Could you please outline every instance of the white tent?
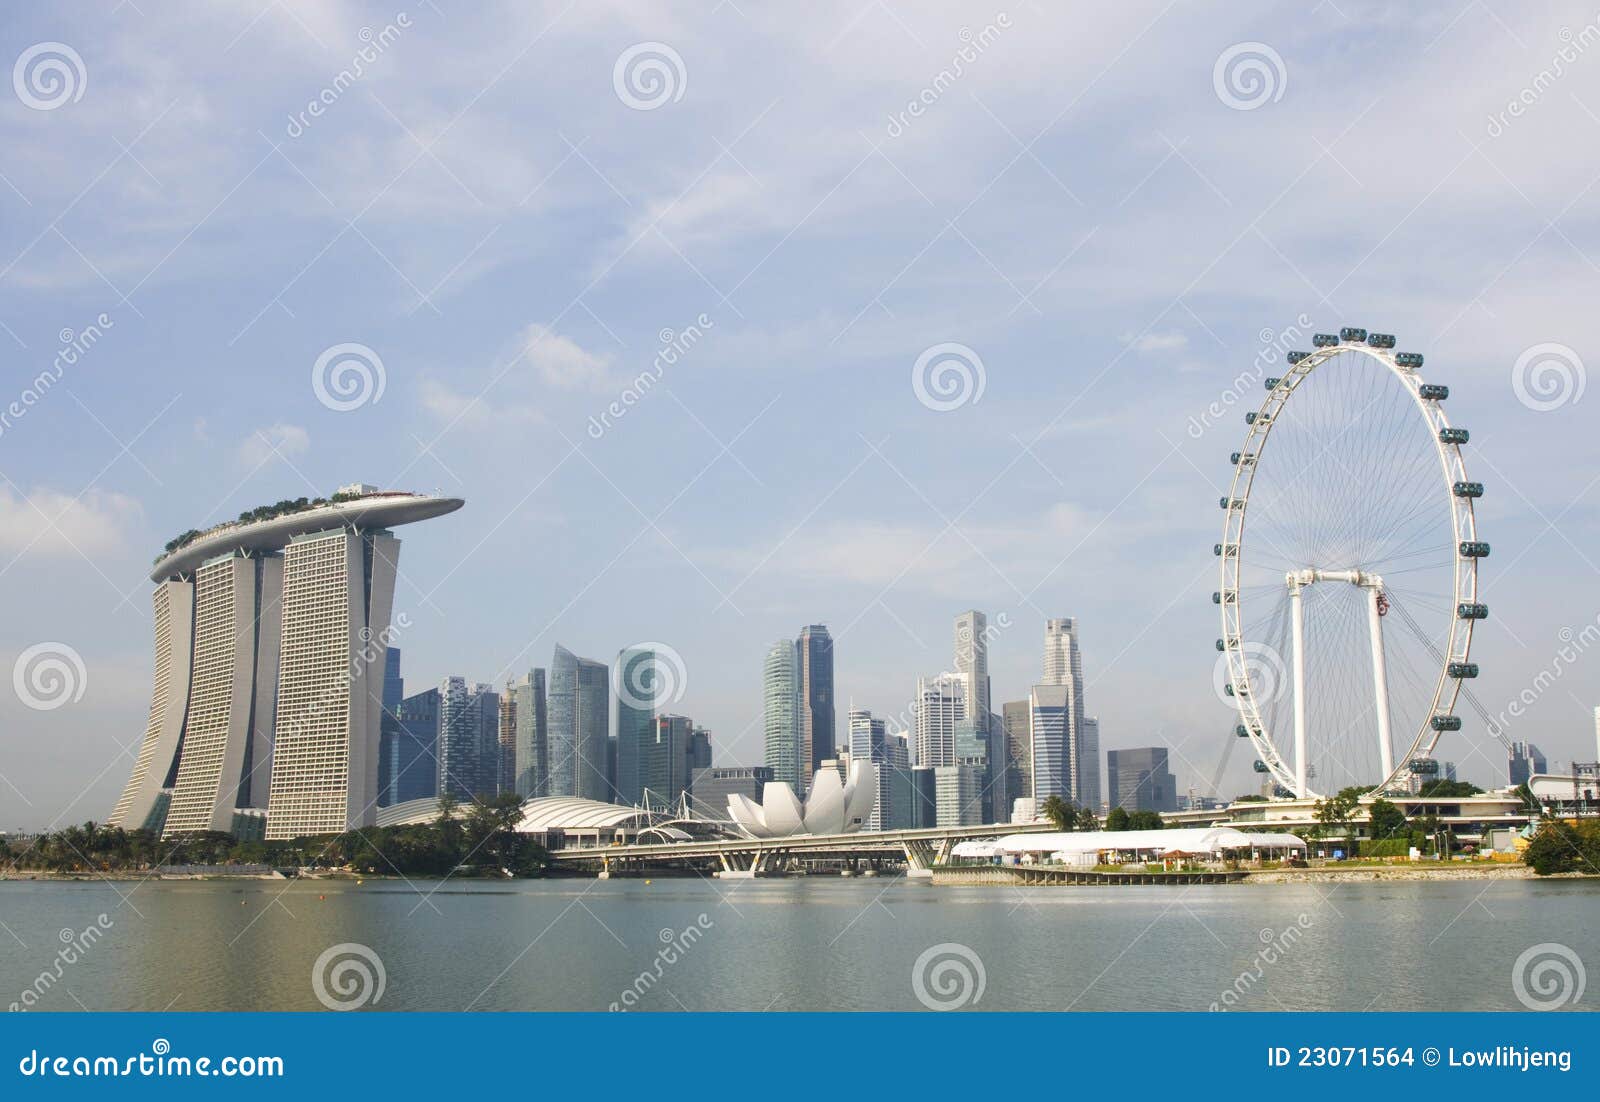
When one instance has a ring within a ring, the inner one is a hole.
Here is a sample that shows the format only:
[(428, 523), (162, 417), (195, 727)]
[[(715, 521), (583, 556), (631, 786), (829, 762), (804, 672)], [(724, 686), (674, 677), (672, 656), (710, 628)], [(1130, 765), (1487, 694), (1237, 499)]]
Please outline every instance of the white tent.
[(1127, 852), (1158, 855), (1177, 854), (1198, 854), (1219, 857), (1244, 851), (1266, 851), (1283, 852), (1306, 849), (1306, 841), (1288, 833), (1244, 832), (1227, 827), (1207, 827), (1132, 831), (1113, 831), (1016, 834), (989, 841), (963, 842), (954, 847), (953, 855), (959, 858), (979, 859), (1008, 855), (1035, 854), (1094, 855), (1109, 852)]

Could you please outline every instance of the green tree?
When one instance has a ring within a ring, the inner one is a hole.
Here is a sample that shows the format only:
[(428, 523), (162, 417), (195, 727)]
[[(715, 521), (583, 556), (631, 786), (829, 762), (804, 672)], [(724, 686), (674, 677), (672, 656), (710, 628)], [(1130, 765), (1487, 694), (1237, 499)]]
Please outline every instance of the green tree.
[(1405, 816), (1398, 806), (1390, 801), (1380, 798), (1373, 801), (1368, 809), (1369, 829), (1371, 837), (1376, 840), (1382, 840), (1402, 837), (1407, 825)]
[(1040, 807), (1039, 811), (1056, 826), (1057, 830), (1065, 832), (1074, 829), (1076, 818), (1076, 810), (1072, 804), (1059, 795), (1050, 795)]
[(1165, 823), (1159, 813), (1149, 810), (1139, 810), (1130, 813), (1128, 821), (1128, 829), (1136, 831), (1143, 831), (1164, 829)]
[(1125, 831), (1129, 829), (1129, 813), (1121, 805), (1111, 809), (1105, 820), (1105, 829), (1109, 831)]

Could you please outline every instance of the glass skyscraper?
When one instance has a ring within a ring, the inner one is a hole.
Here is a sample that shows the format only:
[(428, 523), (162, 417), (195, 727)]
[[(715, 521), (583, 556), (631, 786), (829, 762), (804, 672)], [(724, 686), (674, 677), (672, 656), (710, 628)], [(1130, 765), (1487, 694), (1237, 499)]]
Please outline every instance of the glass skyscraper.
[(522, 679), (511, 686), (509, 694), (514, 701), (516, 725), (512, 789), (520, 796), (528, 799), (549, 795), (549, 744), (546, 675), (544, 669), (534, 668)]
[(822, 761), (834, 759), (836, 745), (833, 641), (826, 625), (814, 624), (803, 628), (796, 642), (799, 667), (801, 769), (807, 780)]
[(548, 713), (550, 734), (549, 741), (550, 795), (609, 801), (613, 795), (608, 763), (610, 696), (610, 669), (605, 663), (579, 657), (557, 644), (550, 671)]
[(797, 645), (789, 639), (782, 639), (772, 645), (766, 655), (763, 668), (765, 764), (773, 770), (774, 780), (790, 784), (798, 796), (804, 793), (804, 780), (809, 780), (809, 770), (805, 770), (802, 778), (800, 714), (800, 664)]

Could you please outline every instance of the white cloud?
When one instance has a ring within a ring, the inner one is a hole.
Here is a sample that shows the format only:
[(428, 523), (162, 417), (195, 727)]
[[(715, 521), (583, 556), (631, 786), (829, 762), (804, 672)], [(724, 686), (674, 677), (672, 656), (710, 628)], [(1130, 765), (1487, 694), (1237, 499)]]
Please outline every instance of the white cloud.
[[(611, 376), (611, 358), (583, 348), (570, 338), (559, 334), (547, 326), (536, 323), (528, 326), (519, 334), (517, 350), (524, 366), (531, 367), (540, 380), (556, 389), (607, 391), (616, 386)], [(520, 364), (513, 371), (522, 369)]]
[(502, 424), (530, 425), (547, 423), (547, 418), (535, 404), (518, 400), (503, 400), (490, 393), (476, 394), (462, 392), (443, 382), (429, 379), (421, 384), (421, 401), (423, 408), (435, 418), (449, 425), (459, 424), (479, 428)]
[(1177, 331), (1162, 332), (1151, 331), (1135, 338), (1126, 334), (1123, 339), (1131, 345), (1132, 350), (1143, 353), (1162, 352), (1172, 351), (1186, 347), (1188, 343), (1187, 335)]
[(25, 554), (53, 555), (77, 551), (87, 555), (120, 549), (128, 542), (126, 527), (138, 519), (141, 511), (137, 501), (122, 494), (90, 490), (76, 498), (54, 490), (39, 488), (19, 498), (8, 488), (0, 488), (0, 550), (18, 556)]
[(310, 441), (308, 432), (300, 426), (279, 423), (255, 431), (242, 442), (238, 449), (239, 459), (247, 465), (258, 466), (274, 459), (291, 457), (305, 453), (309, 449)]

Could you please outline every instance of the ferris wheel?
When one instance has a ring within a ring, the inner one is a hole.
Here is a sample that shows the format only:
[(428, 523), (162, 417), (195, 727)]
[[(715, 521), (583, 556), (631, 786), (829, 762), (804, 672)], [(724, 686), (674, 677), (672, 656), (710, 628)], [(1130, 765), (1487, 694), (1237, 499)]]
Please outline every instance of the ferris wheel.
[(1312, 352), (1289, 352), (1284, 375), (1265, 379), (1266, 399), (1246, 416), (1247, 436), (1233, 455), (1231, 489), (1219, 502), (1225, 514), (1222, 542), (1215, 545), (1221, 585), (1212, 600), (1220, 607), (1225, 692), (1238, 709), (1237, 737), (1250, 739), (1257, 753), (1256, 772), (1269, 775), (1280, 793), (1309, 798), (1355, 785), (1376, 792), (1402, 791), (1439, 773), (1434, 753), (1444, 735), (1462, 728), (1454, 709), (1465, 681), (1479, 675), (1470, 655), (1474, 626), (1489, 614), (1478, 593), (1478, 563), (1491, 549), (1477, 537), (1473, 506), (1484, 486), (1468, 478), (1462, 454), (1469, 432), (1450, 425), (1444, 409), (1448, 387), (1423, 381), (1421, 354), (1394, 352), (1394, 336), (1346, 327), (1338, 335), (1316, 334)]

